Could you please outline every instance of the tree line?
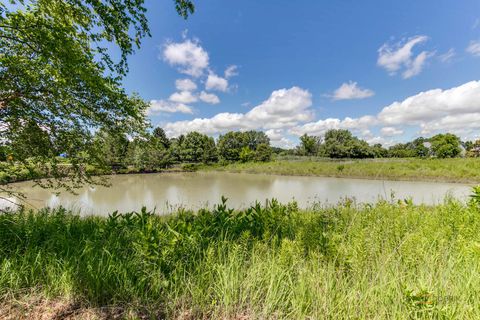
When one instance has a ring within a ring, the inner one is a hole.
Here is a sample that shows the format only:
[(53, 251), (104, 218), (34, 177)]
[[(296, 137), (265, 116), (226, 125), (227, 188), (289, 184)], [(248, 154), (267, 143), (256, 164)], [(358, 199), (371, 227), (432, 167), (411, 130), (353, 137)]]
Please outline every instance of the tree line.
[(384, 147), (380, 144), (369, 145), (366, 141), (354, 136), (349, 130), (339, 129), (333, 129), (327, 131), (323, 137), (317, 136), (312, 136), (305, 134), (300, 137), (300, 144), (289, 153), (297, 155), (314, 156), (333, 158), (407, 158), (415, 157), (420, 158), (434, 157), (439, 158), (453, 158), (463, 156), (476, 157), (480, 157), (480, 140), (463, 142), (458, 136), (450, 133), (438, 134), (430, 138), (419, 137), (409, 142), (396, 144), (387, 148)]
[(229, 132), (219, 136), (218, 140), (201, 133), (195, 131), (173, 138), (168, 138), (162, 128), (156, 127), (151, 133), (129, 140), (126, 135), (113, 132), (100, 131), (96, 133), (94, 140), (97, 145), (105, 163), (115, 167), (133, 166), (138, 169), (147, 171), (162, 168), (166, 168), (174, 164), (185, 163), (199, 163), (208, 164), (220, 162), (231, 162), (270, 161), (272, 156), (272, 150), (268, 136), (263, 131)]
[[(443, 158), (452, 158), (461, 156), (480, 157), (480, 140), (462, 142), (458, 136), (450, 133), (436, 135), (430, 138), (419, 137), (409, 142), (396, 144), (387, 148), (379, 144), (370, 145), (365, 141), (353, 135), (349, 130), (333, 129), (326, 132), (324, 136), (302, 135), (298, 147), (289, 150), (271, 146), (269, 137), (263, 132), (254, 130), (242, 132), (232, 131), (219, 136), (217, 140), (204, 134), (195, 131), (173, 138), (168, 138), (163, 129), (158, 127), (151, 131), (135, 137), (130, 137), (122, 131), (114, 131), (104, 128), (91, 135), (88, 149), (81, 150), (86, 143), (81, 141), (77, 144), (75, 139), (62, 139), (62, 141), (71, 141), (68, 147), (53, 140), (57, 137), (41, 129), (37, 124), (30, 122), (12, 139), (0, 145), (0, 161), (16, 161), (16, 159), (36, 159), (40, 155), (46, 158), (65, 157), (69, 163), (71, 158), (69, 151), (75, 149), (75, 157), (85, 157), (87, 162), (96, 166), (117, 169), (133, 167), (141, 171), (152, 171), (169, 167), (175, 164), (204, 164), (238, 162), (266, 162), (271, 160), (274, 154), (305, 156), (314, 156), (330, 158), (351, 158), (355, 159), (370, 158), (426, 158), (430, 157)], [(96, 150), (92, 154), (89, 150)]]

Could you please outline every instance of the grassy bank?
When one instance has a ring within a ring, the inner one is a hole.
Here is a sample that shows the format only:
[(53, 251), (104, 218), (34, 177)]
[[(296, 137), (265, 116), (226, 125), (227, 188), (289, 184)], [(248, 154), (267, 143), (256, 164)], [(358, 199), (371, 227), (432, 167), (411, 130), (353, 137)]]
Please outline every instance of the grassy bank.
[(480, 314), (480, 211), (477, 207), (447, 200), (445, 204), (433, 207), (414, 206), (406, 202), (393, 203), (381, 202), (375, 205), (356, 205), (348, 200), (332, 208), (317, 207), (301, 212), (294, 204), (284, 205), (273, 202), (266, 207), (256, 206), (244, 211), (231, 211), (223, 204), (210, 211), (189, 212), (183, 211), (173, 216), (163, 217), (145, 212), (131, 214), (81, 218), (63, 210), (32, 212), (26, 211), (0, 215), (0, 318), (8, 314), (17, 319), (33, 318), (34, 313), (49, 310), (56, 317), (92, 315), (105, 318), (116, 316), (152, 316), (183, 319), (218, 318), (244, 319), (273, 318), (302, 319), (384, 318), (478, 319)]
[(215, 166), (203, 168), (206, 170), (216, 170), (220, 171), (254, 173), (269, 174), (315, 176), (344, 177), (376, 179), (407, 180), (415, 180), (476, 183), (480, 181), (480, 158), (434, 159), (387, 159), (365, 160), (337, 161), (313, 158), (306, 160), (280, 160), (264, 163), (257, 162), (243, 163), (235, 163), (224, 166)]

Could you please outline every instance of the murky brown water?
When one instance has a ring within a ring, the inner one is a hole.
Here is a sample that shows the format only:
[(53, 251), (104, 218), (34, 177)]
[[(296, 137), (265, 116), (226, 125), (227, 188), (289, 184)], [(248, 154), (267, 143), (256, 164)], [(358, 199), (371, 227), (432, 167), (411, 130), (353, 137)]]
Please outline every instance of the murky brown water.
[[(310, 206), (315, 202), (335, 203), (345, 197), (354, 197), (361, 202), (374, 202), (381, 198), (390, 200), (392, 193), (399, 199), (411, 197), (415, 203), (435, 204), (442, 201), (447, 194), (460, 199), (465, 199), (470, 191), (470, 187), (466, 185), (446, 183), (391, 181), (334, 178), (244, 174), (216, 172), (204, 173), (175, 173), (124, 175), (112, 176), (110, 180), (112, 187), (85, 187), (77, 191), (78, 195), (63, 193), (58, 197), (50, 191), (39, 188), (32, 188), (32, 182), (15, 183), (15, 188), (25, 193), (29, 203), (38, 208), (47, 206), (54, 207), (59, 205), (78, 210), (85, 214), (95, 214), (104, 215), (114, 211), (125, 212), (139, 210), (143, 205), (150, 209), (156, 208), (157, 212), (169, 212), (180, 206), (195, 209), (218, 203), (222, 195), (229, 197), (228, 205), (235, 208), (245, 207), (257, 201), (274, 198), (284, 203), (295, 199), (302, 208)], [(6, 206), (5, 201), (0, 206)]]

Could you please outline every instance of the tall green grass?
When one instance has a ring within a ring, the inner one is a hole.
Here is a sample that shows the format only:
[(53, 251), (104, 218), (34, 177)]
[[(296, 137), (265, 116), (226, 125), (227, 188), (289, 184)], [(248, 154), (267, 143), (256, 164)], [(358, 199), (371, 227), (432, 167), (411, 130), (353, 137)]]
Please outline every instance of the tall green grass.
[(432, 159), (381, 159), (359, 160), (329, 160), (322, 158), (309, 158), (304, 160), (280, 160), (264, 163), (257, 162), (243, 163), (235, 163), (222, 166), (214, 166), (202, 168), (205, 170), (214, 170), (236, 172), (290, 175), (345, 177), (378, 179), (409, 180), (445, 181), (450, 182), (480, 182), (480, 158)]
[(467, 205), (447, 198), (444, 204), (433, 207), (413, 205), (407, 201), (360, 204), (347, 200), (333, 207), (316, 206), (306, 211), (299, 210), (294, 203), (283, 205), (273, 200), (264, 206), (256, 205), (244, 211), (231, 210), (224, 201), (212, 210), (182, 211), (167, 218), (144, 211), (120, 215), (115, 213), (107, 217), (80, 217), (62, 209), (8, 213), (0, 216), (0, 293), (6, 300), (28, 294), (77, 300), (87, 306), (118, 306), (167, 318), (206, 318), (345, 319), (425, 318), (430, 319), (480, 319), (480, 210), (476, 200)]

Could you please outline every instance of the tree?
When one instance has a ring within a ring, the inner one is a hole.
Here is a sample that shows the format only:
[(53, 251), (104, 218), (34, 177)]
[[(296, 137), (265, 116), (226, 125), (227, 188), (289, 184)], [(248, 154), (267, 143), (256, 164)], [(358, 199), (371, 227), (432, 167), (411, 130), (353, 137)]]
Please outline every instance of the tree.
[(374, 144), (371, 148), (371, 149), (373, 153), (375, 158), (384, 158), (388, 156), (388, 150), (384, 148), (381, 144), (377, 143), (379, 144)]
[(242, 162), (248, 162), (253, 161), (255, 156), (255, 152), (251, 150), (249, 146), (243, 146), (241, 150), (239, 156), (239, 160)]
[(370, 158), (374, 157), (374, 154), (368, 143), (353, 136), (350, 131), (341, 129), (330, 129), (325, 134), (325, 151), (327, 156), (333, 158)]
[(459, 137), (453, 134), (447, 133), (445, 134), (439, 134), (434, 136), (430, 139), (432, 152), (435, 157), (439, 158), (453, 158), (459, 156), (461, 152), (461, 146)]
[(399, 143), (395, 145), (394, 145), (389, 148), (388, 153), (390, 157), (401, 158), (405, 158), (416, 157), (417, 153), (412, 143)]
[(218, 142), (217, 147), (219, 155), (223, 160), (230, 161), (236, 161), (240, 160), (240, 155), (241, 151), (244, 146), (243, 136), (241, 132), (234, 132), (232, 131), (220, 136)]
[(184, 135), (180, 135), (180, 136), (171, 139), (170, 142), (170, 146), (169, 150), (171, 157), (173, 161), (178, 163), (182, 161), (182, 153), (183, 145), (185, 140), (185, 136)]
[(202, 162), (206, 163), (210, 162), (215, 161), (216, 157), (216, 152), (214, 139), (205, 135), (194, 131), (187, 134), (181, 146), (181, 160), (188, 162)]
[(123, 133), (115, 132), (108, 132), (105, 130), (100, 130), (95, 136), (94, 140), (98, 145), (99, 150), (104, 162), (108, 166), (112, 166), (116, 167), (120, 166), (124, 166), (128, 164), (127, 158), (129, 146), (129, 142), (127, 138)]
[(157, 138), (162, 145), (167, 149), (170, 147), (171, 143), (171, 142), (167, 137), (164, 130), (160, 127), (156, 127), (153, 131), (153, 136)]
[(411, 142), (411, 147), (415, 152), (415, 156), (417, 157), (424, 158), (429, 156), (430, 154), (430, 144), (429, 140), (422, 137), (418, 137), (420, 138), (417, 138)]
[(257, 149), (261, 146), (260, 152), (266, 153), (265, 146), (270, 147), (270, 140), (264, 132), (258, 131), (235, 132), (231, 131), (219, 137), (217, 147), (220, 158), (227, 161), (241, 161), (245, 162), (255, 160), (256, 158)]
[[(0, 141), (10, 141), (12, 150), (17, 149), (23, 143), (18, 138), (29, 123), (34, 123), (50, 136), (49, 153), (55, 153), (62, 148), (68, 153), (71, 166), (70, 174), (79, 182), (89, 180), (83, 168), (86, 161), (99, 162), (103, 161), (92, 141), (91, 131), (105, 128), (109, 131), (122, 132), (133, 137), (142, 134), (146, 124), (144, 114), (147, 104), (137, 96), (128, 96), (121, 85), (121, 81), (128, 71), (127, 58), (141, 44), (141, 40), (150, 33), (146, 16), (146, 9), (142, 1), (110, 0), (99, 1), (87, 0), (58, 0), (26, 1), (12, 0), (7, 8), (4, 1), (0, 5)], [(176, 11), (185, 18), (195, 10), (191, 0), (175, 0)], [(46, 158), (42, 155), (47, 151), (43, 150), (38, 154), (29, 154), (37, 157), (36, 162), (49, 165), (51, 174), (56, 176), (56, 157)], [(109, 47), (117, 47), (120, 57), (116, 62), (109, 53)], [(26, 162), (27, 158), (20, 156), (15, 160)], [(85, 152), (90, 156), (84, 157)]]
[(271, 147), (267, 144), (266, 143), (262, 143), (257, 146), (257, 147), (254, 158), (255, 158), (255, 161), (263, 162), (267, 162), (271, 160), (273, 151)]
[(252, 151), (257, 149), (257, 148), (260, 144), (264, 144), (268, 145), (270, 144), (270, 140), (269, 138), (264, 132), (251, 130), (251, 131), (242, 132), (241, 134), (243, 138), (243, 143), (244, 145), (249, 147)]
[(321, 143), (321, 139), (318, 137), (314, 136), (310, 136), (305, 133), (305, 134), (300, 137), (300, 143), (301, 141), (300, 148), (300, 153), (304, 155), (315, 155), (318, 153), (319, 147)]
[(151, 135), (147, 135), (146, 137), (136, 137), (129, 145), (129, 149), (128, 162), (132, 164), (137, 169), (148, 172), (149, 171), (154, 171), (165, 168), (171, 165), (171, 157), (169, 152), (164, 147), (157, 138)]

